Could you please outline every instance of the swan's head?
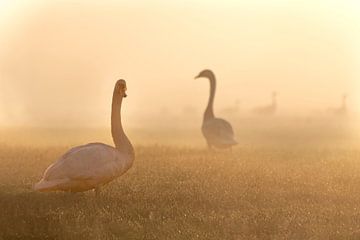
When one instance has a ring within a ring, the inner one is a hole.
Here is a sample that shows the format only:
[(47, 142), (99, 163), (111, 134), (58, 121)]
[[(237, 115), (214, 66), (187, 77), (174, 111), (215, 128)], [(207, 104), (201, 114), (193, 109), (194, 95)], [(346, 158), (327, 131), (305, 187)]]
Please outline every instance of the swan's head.
[(195, 77), (195, 79), (198, 78), (202, 77), (207, 78), (214, 78), (214, 73), (210, 70), (207, 69), (202, 71)]
[(119, 93), (121, 96), (126, 97), (127, 97), (126, 91), (127, 89), (126, 85), (126, 81), (122, 79), (121, 79), (117, 81), (115, 87), (115, 91)]

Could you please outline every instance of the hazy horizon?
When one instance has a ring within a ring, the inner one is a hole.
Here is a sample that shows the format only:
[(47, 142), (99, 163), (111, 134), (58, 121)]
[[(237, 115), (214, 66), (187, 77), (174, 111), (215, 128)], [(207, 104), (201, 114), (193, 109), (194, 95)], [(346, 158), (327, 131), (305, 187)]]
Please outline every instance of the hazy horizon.
[(123, 112), (129, 125), (133, 122), (140, 122), (147, 116), (153, 120), (160, 114), (177, 115), (193, 111), (199, 122), (208, 97), (209, 83), (204, 79), (193, 79), (201, 70), (208, 68), (213, 70), (218, 80), (214, 111), (221, 117), (223, 108), (233, 107), (238, 100), (240, 109), (239, 114), (246, 115), (254, 107), (270, 103), (271, 91), (278, 91), (279, 114), (305, 116), (325, 113), (327, 108), (340, 106), (343, 93), (348, 95), (348, 108), (351, 115), (357, 114), (360, 103), (360, 98), (357, 94), (359, 86), (360, 36), (358, 29), (360, 18), (357, 14), (360, 7), (358, 1), (257, 1), (199, 1), (195, 3), (190, 1), (139, 1), (135, 3), (128, 1), (99, 3), (95, 1), (80, 2), (72, 1), (47, 2), (43, 1), (0, 1), (0, 8), (0, 119), (0, 126), (109, 126), (112, 89), (116, 80), (120, 78), (127, 80), (129, 97), (124, 102)]

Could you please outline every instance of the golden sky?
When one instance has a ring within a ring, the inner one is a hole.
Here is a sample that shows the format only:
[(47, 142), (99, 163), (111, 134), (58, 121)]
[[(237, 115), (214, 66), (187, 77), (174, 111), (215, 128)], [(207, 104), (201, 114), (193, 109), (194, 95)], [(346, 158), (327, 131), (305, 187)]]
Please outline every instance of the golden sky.
[(292, 0), (281, 0), (165, 1), (37, 1), (0, 1), (0, 125), (56, 125), (63, 124), (108, 125), (111, 96), (114, 83), (119, 77), (127, 80), (129, 98), (125, 100), (124, 114), (135, 120), (162, 112), (179, 113), (187, 106), (192, 106), (201, 114), (208, 98), (208, 83), (203, 79), (193, 79), (203, 68), (211, 68), (218, 78), (215, 106), (217, 112), (239, 100), (243, 112), (270, 101), (270, 93), (275, 90), (279, 93), (279, 107), (283, 113), (298, 113), (305, 114), (324, 110), (332, 106), (338, 106), (343, 93), (349, 94), (349, 106), (354, 113), (360, 106), (359, 87), (360, 67), (360, 2), (355, 0)]

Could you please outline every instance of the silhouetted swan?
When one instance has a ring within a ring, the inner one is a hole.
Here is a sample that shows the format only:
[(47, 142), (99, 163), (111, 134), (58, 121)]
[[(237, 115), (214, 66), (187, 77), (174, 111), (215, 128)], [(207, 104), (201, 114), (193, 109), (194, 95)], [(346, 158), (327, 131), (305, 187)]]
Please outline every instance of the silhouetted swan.
[(213, 105), (215, 93), (216, 85), (216, 81), (215, 76), (211, 70), (204, 70), (198, 74), (195, 78), (205, 77), (209, 79), (210, 83), (210, 94), (207, 107), (204, 113), (203, 121), (202, 126), (202, 132), (207, 142), (209, 148), (215, 147), (218, 148), (228, 148), (238, 143), (234, 139), (234, 133), (232, 127), (229, 122), (223, 119), (215, 118), (213, 111)]
[(260, 115), (271, 115), (275, 114), (275, 113), (277, 109), (277, 99), (276, 101), (277, 94), (278, 93), (274, 92), (272, 94), (272, 101), (270, 105), (257, 107), (253, 109), (253, 113)]
[(114, 88), (112, 103), (111, 122), (111, 134), (116, 148), (102, 143), (92, 143), (72, 148), (61, 157), (54, 163), (47, 168), (41, 180), (35, 184), (34, 189), (38, 191), (56, 191), (58, 190), (72, 192), (80, 192), (95, 189), (96, 195), (99, 195), (100, 187), (125, 173), (132, 165), (134, 160), (134, 150), (129, 140), (125, 134), (121, 122), (121, 114), (120, 114), (123, 97), (126, 97), (126, 82), (123, 80), (118, 80)]
[(342, 101), (340, 106), (336, 108), (329, 108), (328, 111), (335, 115), (339, 116), (343, 116), (347, 114), (347, 103), (346, 105), (347, 96), (345, 93), (342, 97)]

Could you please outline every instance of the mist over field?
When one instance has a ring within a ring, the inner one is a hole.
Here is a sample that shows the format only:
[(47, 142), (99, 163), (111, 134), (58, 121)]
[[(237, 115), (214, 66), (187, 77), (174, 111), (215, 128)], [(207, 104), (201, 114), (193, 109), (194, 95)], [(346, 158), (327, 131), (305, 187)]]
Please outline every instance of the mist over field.
[[(284, 239), (360, 239), (360, 110), (360, 14), (360, 3), (356, 0), (288, 1), (284, 0), (164, 1), (84, 1), (0, 0), (0, 210), (0, 239), (182, 239), (277, 240)], [(196, 78), (203, 69), (211, 69), (217, 78), (213, 114), (228, 121), (216, 120), (226, 126), (215, 133), (220, 133), (226, 149), (216, 149), (210, 144), (211, 136), (202, 128), (205, 109), (209, 99), (209, 73)], [(121, 106), (121, 123), (129, 142), (119, 129), (118, 111), (113, 113), (114, 140), (111, 134), (111, 110)], [(70, 185), (82, 187), (97, 181), (98, 185), (83, 192)], [(125, 166), (130, 167), (114, 180), (112, 174)], [(60, 183), (45, 189), (37, 186), (55, 183), (60, 179)], [(110, 174), (101, 179), (96, 175), (102, 171)], [(112, 99), (123, 103), (112, 108)]]
[(238, 106), (238, 114), (245, 117), (254, 107), (269, 103), (272, 91), (278, 91), (279, 115), (298, 115), (302, 116), (326, 114), (328, 108), (340, 106), (342, 94), (347, 94), (349, 113), (356, 116), (359, 106), (359, 46), (360, 34), (357, 30), (360, 20), (358, 14), (359, 4), (355, 1), (257, 1), (202, 1), (192, 2), (142, 1), (135, 3), (131, 1), (109, 1), (100, 3), (96, 1), (21, 1), (17, 2), (1, 1), (0, 34), (0, 125), (5, 126), (61, 127), (72, 126), (109, 127), (111, 95), (114, 82), (120, 78), (127, 80), (129, 91), (124, 113), (129, 125), (146, 127), (170, 115), (180, 119), (183, 115), (199, 123), (207, 100), (208, 82), (193, 79), (204, 68), (211, 68), (218, 79), (215, 106), (215, 111), (220, 115), (222, 109)]

